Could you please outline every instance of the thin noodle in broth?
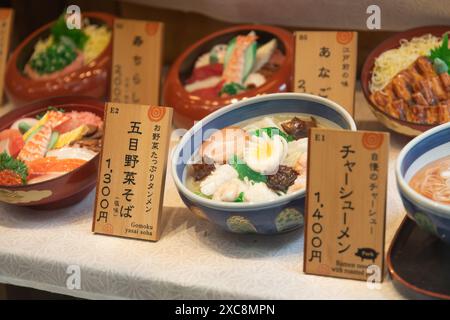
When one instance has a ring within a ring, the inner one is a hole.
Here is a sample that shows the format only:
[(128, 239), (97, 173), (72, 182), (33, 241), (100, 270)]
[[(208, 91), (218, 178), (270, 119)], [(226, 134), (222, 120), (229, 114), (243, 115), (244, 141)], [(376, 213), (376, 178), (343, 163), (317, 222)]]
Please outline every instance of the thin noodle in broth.
[(410, 181), (410, 185), (413, 189), (429, 199), (445, 204), (450, 205), (450, 156), (431, 163), (420, 170)]

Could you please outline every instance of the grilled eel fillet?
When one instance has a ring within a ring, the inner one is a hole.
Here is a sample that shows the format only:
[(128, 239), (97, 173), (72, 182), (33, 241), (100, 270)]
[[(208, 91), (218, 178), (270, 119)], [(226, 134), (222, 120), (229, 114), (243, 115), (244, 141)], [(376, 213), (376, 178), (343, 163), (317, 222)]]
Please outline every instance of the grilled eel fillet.
[(371, 100), (377, 107), (395, 118), (410, 122), (425, 124), (438, 124), (450, 121), (450, 75), (447, 73), (437, 74), (434, 69), (432, 64), (428, 58), (424, 57), (419, 57), (412, 65), (398, 73), (389, 83), (386, 87), (371, 94)]

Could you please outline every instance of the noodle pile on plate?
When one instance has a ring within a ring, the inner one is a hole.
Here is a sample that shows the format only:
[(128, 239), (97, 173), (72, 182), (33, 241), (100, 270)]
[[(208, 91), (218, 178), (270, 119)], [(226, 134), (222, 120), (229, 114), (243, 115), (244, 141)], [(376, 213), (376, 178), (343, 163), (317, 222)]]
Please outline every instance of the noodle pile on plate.
[(400, 42), (400, 47), (395, 49), (388, 50), (381, 54), (375, 61), (370, 84), (370, 91), (373, 92), (383, 89), (391, 80), (396, 74), (410, 66), (418, 57), (428, 55), (431, 49), (438, 47), (441, 43), (441, 39), (430, 34), (428, 34), (421, 37), (416, 37), (410, 40), (402, 39)]

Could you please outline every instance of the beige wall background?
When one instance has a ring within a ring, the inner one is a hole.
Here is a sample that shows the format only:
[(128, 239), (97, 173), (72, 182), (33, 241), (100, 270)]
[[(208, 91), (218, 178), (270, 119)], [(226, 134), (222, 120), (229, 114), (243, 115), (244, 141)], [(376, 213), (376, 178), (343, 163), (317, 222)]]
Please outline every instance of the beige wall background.
[(381, 10), (381, 28), (388, 31), (401, 30), (423, 25), (450, 24), (450, 0), (386, 0), (382, 1), (366, 0), (121, 0), (127, 2), (169, 9), (200, 13), (219, 20), (236, 23), (248, 22), (263, 23), (296, 27), (353, 29), (366, 30), (366, 20), (368, 16), (366, 12), (368, 6), (374, 4), (379, 6)]

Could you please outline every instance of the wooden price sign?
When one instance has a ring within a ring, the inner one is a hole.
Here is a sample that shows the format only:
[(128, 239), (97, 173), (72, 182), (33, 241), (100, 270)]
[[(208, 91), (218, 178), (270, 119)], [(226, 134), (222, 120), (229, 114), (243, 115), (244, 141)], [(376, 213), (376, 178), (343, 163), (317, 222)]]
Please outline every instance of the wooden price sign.
[(313, 128), (309, 135), (308, 157), (307, 200), (305, 222), (304, 258), (304, 273), (378, 282), (383, 280), (384, 258), (386, 190), (388, 163), (389, 133), (336, 130)]
[(95, 206), (93, 222), (93, 232), (103, 234), (149, 240), (159, 240), (159, 224), (162, 208), (166, 168), (172, 118), (172, 109), (164, 107), (114, 103), (107, 103), (105, 111), (105, 126), (99, 174), (97, 185)]
[(344, 107), (353, 117), (354, 111), (354, 98), (356, 71), (357, 53), (357, 32), (343, 32), (299, 31), (295, 33), (295, 61), (294, 84), (294, 91), (301, 93), (308, 93), (320, 96), (334, 101)]
[(115, 19), (114, 26), (113, 53), (113, 57), (110, 100), (113, 102), (159, 105), (159, 86), (161, 73), (162, 53), (163, 23), (136, 20), (122, 19)]
[(6, 62), (8, 57), (10, 41), (10, 35), (11, 37), (13, 18), (14, 12), (12, 9), (4, 8), (0, 8), (0, 104), (4, 103), (3, 102), (4, 77), (6, 65)]

